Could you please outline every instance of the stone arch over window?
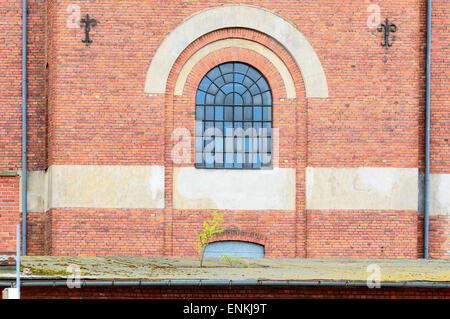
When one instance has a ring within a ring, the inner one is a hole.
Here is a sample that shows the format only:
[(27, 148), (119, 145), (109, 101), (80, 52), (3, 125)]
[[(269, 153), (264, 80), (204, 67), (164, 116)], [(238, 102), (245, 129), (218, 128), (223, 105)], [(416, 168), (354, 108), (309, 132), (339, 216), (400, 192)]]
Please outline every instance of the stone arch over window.
[(217, 241), (211, 243), (205, 247), (204, 257), (219, 257), (223, 254), (231, 256), (247, 258), (264, 258), (265, 254), (264, 247), (263, 245), (251, 242), (235, 240), (227, 240), (225, 241)]
[(225, 5), (204, 10), (191, 16), (175, 28), (162, 43), (155, 54), (148, 70), (145, 85), (145, 92), (159, 94), (165, 93), (168, 76), (173, 65), (181, 53), (185, 50), (188, 45), (203, 35), (219, 29), (238, 27), (246, 28), (264, 33), (280, 42), (293, 57), (302, 74), (306, 92), (306, 97), (311, 98), (317, 97), (322, 98), (328, 97), (328, 87), (325, 74), (319, 59), (311, 45), (301, 32), (297, 28), (282, 17), (262, 8), (246, 5)]
[(262, 73), (252, 66), (241, 62), (227, 62), (212, 68), (203, 78), (198, 87), (196, 95), (196, 140), (195, 149), (196, 155), (195, 164), (196, 168), (235, 168), (256, 169), (271, 166), (272, 126), (272, 108), (273, 102), (271, 89), (268, 82)]

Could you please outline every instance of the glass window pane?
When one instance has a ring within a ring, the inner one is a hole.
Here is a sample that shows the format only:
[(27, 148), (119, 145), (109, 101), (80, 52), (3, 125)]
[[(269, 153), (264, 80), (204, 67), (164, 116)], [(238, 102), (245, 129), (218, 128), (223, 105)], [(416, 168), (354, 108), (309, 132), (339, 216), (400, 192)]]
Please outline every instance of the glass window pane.
[(215, 67), (217, 68), (215, 68), (208, 72), (206, 76), (213, 81), (218, 77), (221, 75), (219, 69), (219, 68)]
[(225, 84), (225, 82), (222, 76), (219, 77), (215, 80), (214, 81), (215, 85), (220, 88)]
[(261, 74), (253, 68), (251, 67), (250, 67), (247, 73), (248, 78), (249, 76), (255, 83), (261, 76)]
[(234, 107), (234, 120), (236, 121), (240, 121), (242, 120), (242, 116), (243, 108), (241, 107)]
[(227, 75), (223, 75), (223, 77), (225, 81), (225, 83), (232, 83), (234, 78), (233, 74), (225, 74)]
[(233, 92), (233, 85), (234, 84), (231, 83), (227, 84), (221, 87), (221, 90), (227, 95)]
[(224, 125), (224, 135), (227, 136), (233, 136), (233, 123), (231, 122), (225, 122)]
[(240, 137), (236, 138), (235, 139), (235, 147), (234, 151), (237, 152), (243, 152), (244, 150), (244, 138)]
[(224, 120), (227, 121), (232, 121), (233, 119), (233, 107), (225, 107), (224, 112)]
[(252, 119), (252, 107), (244, 107), (244, 120), (247, 121), (251, 121)]
[(233, 94), (228, 94), (230, 95), (227, 95), (225, 99), (225, 103), (223, 104), (227, 105), (231, 105), (232, 107), (234, 99), (233, 98)]
[(271, 137), (272, 135), (272, 123), (263, 123), (263, 136), (266, 136)]
[(268, 83), (266, 81), (262, 76), (257, 82), (258, 85), (261, 91), (268, 91), (269, 89)]
[(243, 74), (235, 73), (234, 74), (234, 82), (238, 83), (242, 83), (244, 79), (244, 75)]
[(224, 110), (222, 106), (216, 106), (215, 109), (215, 120), (223, 120), (224, 118), (224, 113), (223, 115)]
[[(220, 65), (209, 71), (201, 81), (196, 94), (195, 125), (195, 160), (197, 168), (242, 168), (257, 169), (271, 166), (272, 136), (272, 97), (269, 85), (267, 81), (260, 72), (244, 63), (234, 62), (229, 62)], [(266, 154), (267, 163), (263, 162)]]
[(231, 73), (233, 72), (233, 63), (225, 63), (219, 66), (222, 73), (222, 74)]
[(207, 93), (214, 95), (216, 94), (219, 89), (216, 85), (212, 84), (211, 84), (208, 89)]
[(239, 137), (243, 136), (244, 131), (243, 130), (243, 126), (242, 122), (235, 122), (234, 125), (234, 135), (237, 136), (241, 136)]
[(223, 142), (224, 143), (223, 137), (216, 137), (215, 140), (215, 150), (216, 154), (218, 152), (223, 152), (224, 150)]
[(195, 151), (198, 152), (202, 152), (203, 150), (203, 138), (201, 137), (196, 137), (195, 140)]
[(195, 135), (198, 136), (202, 136), (203, 134), (203, 122), (201, 121), (196, 121), (195, 128)]
[(225, 153), (225, 160), (224, 167), (228, 168), (232, 168), (233, 167), (234, 159), (234, 153)]
[(266, 92), (262, 94), (263, 98), (263, 104), (266, 105), (272, 105), (272, 96), (270, 92)]
[(203, 153), (197, 153), (199, 152), (195, 153), (195, 164), (200, 165), (198, 164), (203, 164)]
[(204, 106), (197, 106), (196, 109), (196, 120), (203, 120), (204, 118)]
[(235, 82), (234, 87), (234, 92), (236, 92), (240, 94), (241, 95), (248, 89), (244, 86), (240, 84), (236, 84)]
[(205, 104), (205, 95), (206, 93), (202, 91), (197, 90), (199, 91), (197, 91), (196, 99), (196, 103), (197, 105), (201, 105)]
[(223, 151), (227, 152), (231, 152), (230, 153), (234, 151), (234, 137), (230, 136), (224, 138), (225, 150)]
[(243, 83), (243, 84), (246, 88), (250, 88), (254, 83), (254, 81), (252, 81), (249, 77), (245, 77)]
[(206, 77), (204, 77), (200, 83), (199, 85), (199, 89), (204, 90), (202, 91), (207, 91), (208, 88), (212, 82)]
[(205, 119), (208, 120), (214, 120), (214, 107), (212, 106), (206, 106)]
[(249, 91), (246, 91), (242, 96), (244, 105), (252, 105), (253, 103), (253, 99)]
[(225, 102), (225, 95), (222, 91), (218, 91), (215, 97), (215, 104), (218, 105), (223, 105)]
[(264, 121), (268, 121), (272, 120), (272, 108), (270, 107), (264, 107), (263, 110), (263, 119)]
[(261, 93), (261, 92), (256, 84), (255, 84), (251, 86), (249, 90), (252, 95), (254, 96), (260, 93)]
[(222, 122), (215, 122), (215, 129), (216, 127), (215, 133), (214, 131), (215, 136), (224, 136), (223, 129), (224, 131), (224, 123)]
[(253, 96), (253, 101), (254, 105), (262, 105), (262, 95), (260, 94), (256, 94), (258, 95)]
[(242, 168), (243, 166), (243, 153), (235, 153), (234, 160), (234, 167), (238, 168)]
[(210, 94), (206, 94), (206, 98), (205, 103), (207, 105), (214, 105), (215, 96)]
[(233, 95), (233, 102), (235, 106), (242, 105), (243, 105), (243, 100), (241, 96), (239, 94), (235, 93)]
[(262, 107), (257, 106), (253, 108), (253, 120), (260, 121), (262, 120)]
[(241, 63), (235, 63), (234, 66), (234, 72), (243, 73), (241, 74), (246, 74), (249, 67), (248, 66), (248, 65)]

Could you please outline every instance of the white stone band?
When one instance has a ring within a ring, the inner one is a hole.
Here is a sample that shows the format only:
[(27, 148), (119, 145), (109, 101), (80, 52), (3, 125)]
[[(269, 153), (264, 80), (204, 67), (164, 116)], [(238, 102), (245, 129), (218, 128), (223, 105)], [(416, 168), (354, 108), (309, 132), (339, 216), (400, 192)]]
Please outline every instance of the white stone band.
[(302, 74), (307, 98), (328, 98), (328, 87), (326, 77), (320, 61), (312, 46), (303, 34), (292, 24), (280, 16), (262, 8), (246, 5), (223, 5), (201, 11), (189, 17), (174, 29), (163, 41), (153, 57), (147, 74), (144, 92), (151, 94), (161, 94), (165, 93), (168, 76), (173, 65), (178, 57), (188, 45), (200, 37), (213, 31), (225, 28), (238, 27), (246, 28), (258, 31), (272, 37), (282, 44), (294, 59)]

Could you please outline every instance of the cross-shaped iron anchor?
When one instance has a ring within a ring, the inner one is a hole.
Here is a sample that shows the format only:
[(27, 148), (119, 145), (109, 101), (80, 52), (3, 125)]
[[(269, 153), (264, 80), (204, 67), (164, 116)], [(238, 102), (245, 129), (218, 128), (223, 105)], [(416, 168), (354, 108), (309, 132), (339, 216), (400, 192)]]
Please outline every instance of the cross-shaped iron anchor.
[(81, 19), (80, 22), (80, 23), (84, 24), (85, 28), (85, 39), (81, 41), (84, 43), (86, 43), (86, 47), (87, 46), (94, 41), (90, 40), (89, 33), (91, 29), (91, 27), (95, 27), (97, 24), (97, 20), (93, 19), (90, 19), (88, 14), (86, 14), (86, 18)]
[(389, 33), (392, 32), (396, 32), (397, 30), (397, 26), (394, 24), (390, 24), (388, 18), (386, 18), (384, 24), (380, 24), (377, 28), (378, 32), (382, 32), (384, 28), (385, 34), (385, 39), (384, 43), (380, 44), (383, 46), (387, 46), (385, 47), (387, 48), (393, 45), (391, 44), (393, 43), (389, 43)]

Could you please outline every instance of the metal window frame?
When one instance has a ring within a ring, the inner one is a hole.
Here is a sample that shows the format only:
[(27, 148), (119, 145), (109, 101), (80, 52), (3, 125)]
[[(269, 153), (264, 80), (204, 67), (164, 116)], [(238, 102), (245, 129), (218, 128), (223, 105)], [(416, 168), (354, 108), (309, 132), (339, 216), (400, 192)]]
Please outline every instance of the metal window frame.
[[(250, 170), (261, 169), (271, 169), (273, 164), (273, 94), (269, 83), (263, 73), (248, 63), (237, 61), (232, 61), (219, 64), (207, 72), (200, 81), (195, 98), (195, 158), (195, 167), (201, 169), (246, 169)], [(205, 136), (206, 122), (212, 123), (213, 127), (216, 128), (218, 123), (223, 123), (222, 137), (223, 141), (222, 158), (222, 163), (217, 163), (216, 158), (215, 135), (209, 136)], [(251, 136), (245, 135), (244, 123), (251, 123), (251, 127), (254, 128), (256, 123), (260, 123), (262, 129), (268, 122), (270, 127), (271, 133), (266, 135), (260, 135), (259, 131), (255, 136)], [(235, 104), (234, 99), (232, 104), (225, 104), (226, 97), (231, 94), (238, 94), (244, 100), (242, 97), (247, 91), (250, 95), (252, 99), (252, 104)], [(225, 123), (232, 122), (233, 136), (233, 152), (225, 152)], [(244, 150), (243, 152), (237, 151), (237, 146), (235, 130), (238, 124), (242, 122)], [(264, 163), (260, 160), (259, 165), (255, 165), (253, 158), (248, 164), (246, 161), (247, 156), (254, 156), (254, 154), (261, 156), (265, 153), (271, 157), (269, 163)], [(257, 138), (258, 148), (256, 152), (246, 151), (245, 146), (247, 139), (251, 139), (249, 143), (253, 143), (253, 138)], [(270, 143), (265, 146), (271, 150), (263, 153), (260, 148), (261, 144), (260, 140), (264, 138), (270, 138)], [(225, 107), (232, 107), (232, 120), (225, 120)], [(242, 107), (242, 115), (241, 120), (235, 120), (235, 107)], [(251, 107), (251, 120), (245, 120), (244, 107)], [(261, 120), (254, 120), (255, 107), (261, 107)], [(216, 107), (223, 107), (223, 115), (221, 120), (216, 119)], [(245, 74), (241, 72), (236, 71), (236, 64), (241, 64), (247, 67)], [(232, 154), (233, 158), (232, 167), (227, 166), (226, 158), (226, 154)], [(223, 104), (216, 103), (216, 97), (220, 91), (224, 96)], [(206, 114), (207, 107), (213, 107), (212, 119), (207, 119)], [(270, 120), (264, 120), (264, 108), (270, 108)], [(263, 97), (263, 93), (270, 93), (270, 103), (264, 104)], [(235, 87), (236, 84), (244, 86), (246, 90), (242, 93), (236, 92)], [(240, 166), (236, 166), (236, 155), (242, 154), (243, 160)], [(221, 88), (232, 83), (233, 89), (228, 93), (224, 92)], [(205, 152), (205, 146), (214, 142), (213, 152)], [(224, 72), (221, 67), (228, 64), (232, 64), (231, 72)], [(199, 87), (206, 78), (211, 82), (206, 89)], [(213, 162), (211, 166), (205, 163), (206, 156), (213, 156)], [(207, 103), (206, 99), (208, 94), (214, 96), (214, 103)], [(262, 90), (258, 82), (263, 79), (268, 89)], [(234, 79), (236, 74), (244, 75), (242, 82), (238, 82)], [(219, 75), (212, 79), (209, 75), (213, 70), (218, 70)], [(204, 94), (203, 103), (198, 103), (198, 95), (200, 91)], [(254, 99), (256, 95), (261, 95), (261, 103), (256, 105)], [(249, 74), (250, 69), (258, 75), (255, 81)], [(213, 94), (208, 92), (213, 84), (218, 90)], [(200, 137), (197, 133), (197, 126), (200, 122), (202, 124)], [(202, 148), (199, 152), (197, 144), (199, 137), (201, 140)], [(255, 95), (250, 89), (255, 86), (259, 89)], [(246, 78), (250, 79), (252, 83), (248, 86), (244, 84)], [(199, 107), (203, 107), (203, 113), (199, 120)], [(225, 76), (232, 75), (232, 81), (227, 82)], [(201, 164), (197, 160), (197, 154), (201, 154)], [(219, 78), (223, 82), (221, 86), (216, 83)]]

